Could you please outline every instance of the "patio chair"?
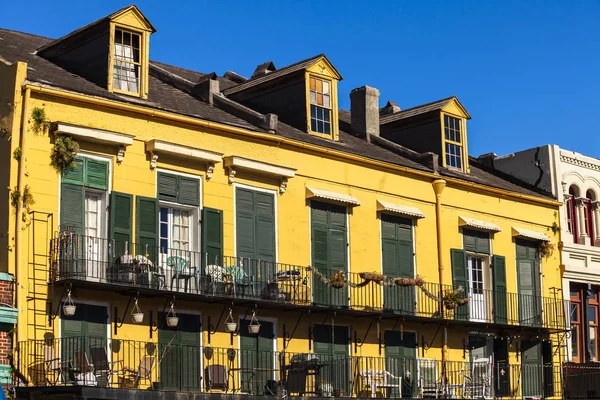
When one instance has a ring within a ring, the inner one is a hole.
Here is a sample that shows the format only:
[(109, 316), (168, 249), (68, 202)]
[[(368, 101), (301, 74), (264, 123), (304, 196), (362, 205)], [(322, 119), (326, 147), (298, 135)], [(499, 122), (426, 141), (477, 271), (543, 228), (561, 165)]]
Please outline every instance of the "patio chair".
[[(70, 382), (74, 381), (73, 368), (71, 360), (62, 361), (59, 357), (56, 356), (55, 348), (52, 346), (44, 346), (43, 350), (46, 378), (46, 382), (50, 385), (54, 385), (61, 379), (65, 382)], [(50, 379), (50, 375), (52, 375), (52, 380)]]
[[(97, 379), (106, 376), (107, 381), (107, 385), (109, 385), (112, 374), (113, 375), (119, 374), (123, 368), (123, 363), (121, 360), (109, 362), (106, 349), (103, 347), (91, 347), (89, 350), (91, 356), (92, 362), (94, 369), (94, 374)], [(119, 365), (120, 369), (115, 368)]]
[(171, 290), (173, 290), (173, 284), (176, 279), (177, 282), (176, 289), (179, 290), (179, 282), (182, 278), (184, 281), (184, 289), (187, 293), (190, 279), (192, 279), (196, 286), (196, 290), (198, 290), (197, 273), (196, 267), (191, 267), (186, 259), (178, 256), (171, 256), (167, 258), (167, 266), (173, 268), (173, 272), (171, 282)]
[(130, 381), (133, 383), (133, 388), (139, 388), (140, 381), (143, 380), (151, 381), (152, 371), (155, 361), (155, 357), (151, 356), (144, 356), (140, 361), (140, 363), (137, 369), (133, 369), (125, 367), (122, 371), (124, 378), (123, 382)]
[(209, 391), (213, 389), (221, 390), (227, 392), (228, 388), (228, 379), (226, 370), (225, 366), (218, 364), (214, 364), (206, 367), (205, 370), (205, 381), (206, 389)]
[[(367, 370), (364, 370), (359, 373), (365, 384), (369, 387), (373, 398), (377, 397), (378, 388), (384, 390), (385, 398), (390, 398), (394, 388), (397, 388), (401, 394), (401, 390), (402, 378), (395, 376), (389, 372), (384, 370), (376, 370), (371, 369)], [(395, 379), (395, 383), (391, 381)]]
[(94, 371), (93, 365), (89, 362), (85, 349), (80, 349), (75, 352), (75, 360), (78, 367), (72, 371), (75, 373), (75, 380), (76, 384), (81, 385), (96, 386), (97, 382), (96, 377)]

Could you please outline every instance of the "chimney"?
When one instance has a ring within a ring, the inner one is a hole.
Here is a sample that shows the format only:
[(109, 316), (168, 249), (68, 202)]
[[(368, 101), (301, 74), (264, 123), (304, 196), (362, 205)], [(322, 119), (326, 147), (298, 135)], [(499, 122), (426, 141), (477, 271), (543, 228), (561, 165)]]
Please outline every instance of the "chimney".
[(401, 111), (401, 108), (395, 102), (390, 100), (387, 103), (380, 111), (380, 116), (392, 114)]
[(495, 168), (494, 165), (494, 161), (497, 157), (496, 153), (491, 152), (493, 153), (487, 153), (479, 156), (477, 159), (481, 165), (483, 165), (489, 168)]
[(257, 66), (251, 77), (251, 79), (255, 79), (256, 78), (267, 74), (276, 70), (276, 69), (272, 61), (269, 61), (264, 63)]
[(367, 86), (354, 89), (350, 92), (351, 106), (351, 128), (352, 134), (358, 137), (364, 138), (370, 143), (370, 136), (379, 136), (379, 91), (375, 88)]
[(192, 95), (206, 102), (211, 105), (213, 105), (213, 96), (220, 93), (220, 85), (218, 80), (216, 74), (212, 73), (206, 75), (200, 79), (198, 83), (193, 87), (192, 91)]

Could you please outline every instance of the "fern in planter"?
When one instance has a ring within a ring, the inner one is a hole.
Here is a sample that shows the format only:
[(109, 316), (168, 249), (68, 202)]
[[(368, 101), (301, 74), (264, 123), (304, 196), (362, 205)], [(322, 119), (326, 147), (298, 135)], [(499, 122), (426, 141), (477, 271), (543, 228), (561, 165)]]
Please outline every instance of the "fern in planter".
[(69, 136), (58, 136), (56, 139), (50, 155), (51, 160), (50, 165), (55, 168), (58, 172), (62, 173), (72, 169), (74, 165), (73, 162), (79, 150), (79, 144)]
[(31, 112), (31, 118), (33, 125), (33, 129), (34, 133), (39, 134), (44, 133), (46, 129), (49, 129), (51, 125), (50, 121), (46, 117), (45, 109), (42, 107), (34, 107)]

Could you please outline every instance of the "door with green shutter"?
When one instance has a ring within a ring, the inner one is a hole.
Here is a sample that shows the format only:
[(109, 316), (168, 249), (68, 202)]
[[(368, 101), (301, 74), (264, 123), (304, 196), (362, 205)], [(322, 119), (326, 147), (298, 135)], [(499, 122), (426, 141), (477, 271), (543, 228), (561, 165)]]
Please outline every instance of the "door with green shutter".
[(319, 360), (321, 367), (315, 383), (317, 391), (324, 396), (331, 390), (339, 396), (349, 396), (351, 392), (350, 381), (349, 334), (348, 326), (335, 326), (323, 324), (324, 325), (314, 325), (313, 329), (314, 341), (314, 353), (318, 355)]
[(202, 379), (201, 324), (201, 315), (178, 313), (179, 321), (178, 325), (174, 328), (166, 326), (166, 313), (159, 313), (158, 351), (160, 381), (165, 390), (190, 391), (200, 391)]
[[(330, 277), (341, 271), (347, 274), (347, 212), (346, 207), (317, 201), (311, 201), (311, 233), (312, 265), (323, 275)], [(330, 286), (318, 279), (313, 279), (313, 300), (317, 305), (334, 306), (348, 306), (348, 287), (336, 288)]]
[(67, 231), (75, 233), (71, 235), (63, 235), (60, 248), (60, 257), (61, 261), (59, 274), (62, 278), (73, 277), (85, 277), (85, 262), (84, 255), (85, 243), (84, 232), (85, 210), (85, 189), (83, 186), (67, 183), (61, 183), (61, 190), (60, 215), (60, 231)]
[[(386, 371), (397, 377), (401, 380), (399, 387), (394, 387), (391, 394), (392, 398), (402, 397), (405, 398), (411, 398), (417, 395), (418, 382), (416, 380), (418, 376), (416, 356), (417, 356), (417, 336), (415, 332), (403, 332), (386, 330), (384, 334), (386, 365)], [(394, 379), (392, 382), (388, 382), (388, 384), (394, 384), (398, 382)]]
[(518, 293), (519, 305), (518, 303), (519, 323), (528, 326), (536, 326), (541, 324), (541, 304), (539, 278), (539, 268), (540, 262), (539, 257), (535, 243), (521, 240), (518, 240), (516, 244), (517, 254), (517, 273)]
[[(275, 196), (270, 193), (256, 191), (244, 188), (236, 188), (236, 256), (237, 267), (243, 270), (242, 276), (252, 277), (253, 282), (252, 291), (253, 296), (257, 296), (266, 291), (267, 282), (274, 282), (276, 272), (275, 255)], [(246, 290), (245, 284), (239, 289)]]
[(253, 334), (249, 332), (248, 327), (250, 324), (250, 320), (244, 319), (240, 321), (240, 348), (239, 361), (241, 369), (240, 374), (241, 391), (255, 395), (261, 395), (265, 394), (265, 388), (267, 381), (276, 379), (274, 364), (274, 323), (260, 320), (260, 328), (258, 334)]
[[(61, 306), (61, 327), (60, 338), (61, 336), (60, 348), (62, 356), (62, 360), (72, 360), (74, 364), (74, 369), (85, 370), (88, 366), (78, 364), (83, 360), (76, 356), (80, 350), (84, 350), (89, 363), (92, 363), (92, 359), (90, 349), (95, 348), (105, 348), (107, 352), (109, 351), (107, 338), (108, 320), (108, 312), (107, 307), (103, 306), (78, 303), (75, 303), (76, 309), (75, 315), (67, 317), (63, 314)], [(102, 377), (103, 383), (106, 383), (106, 377)]]
[(543, 389), (542, 386), (542, 348), (540, 340), (521, 340), (521, 350), (522, 388), (522, 397), (541, 397)]
[(117, 192), (112, 192), (110, 200), (110, 222), (109, 237), (113, 261), (120, 257), (131, 250), (132, 242), (132, 230), (133, 196), (129, 194)]
[(497, 255), (492, 256), (493, 283), (494, 287), (493, 295), (494, 293), (494, 321), (500, 324), (504, 324), (508, 323), (507, 287), (506, 276), (506, 264), (505, 257)]
[[(469, 289), (466, 265), (466, 254), (464, 250), (458, 249), (451, 249), (452, 274), (453, 276), (453, 287), (456, 291), (460, 286), (463, 289), (462, 296), (469, 296), (468, 287)], [(469, 320), (469, 311), (470, 307), (468, 303), (467, 304), (458, 306), (455, 310), (454, 314), (454, 318), (458, 320)], [(446, 316), (451, 311), (447, 310), (443, 310)], [(444, 307), (441, 301), (439, 307)]]
[(152, 261), (158, 260), (159, 249), (158, 245), (159, 213), (159, 206), (158, 199), (140, 196), (136, 196), (136, 239), (135, 248), (129, 251), (139, 255), (146, 255)]
[[(381, 214), (382, 251), (383, 274), (392, 277), (401, 277), (414, 278), (415, 274), (413, 252), (413, 247), (412, 220), (384, 214)], [(415, 287), (407, 287), (395, 286), (393, 287), (384, 287), (383, 291), (384, 309), (404, 314), (414, 315), (416, 309)]]

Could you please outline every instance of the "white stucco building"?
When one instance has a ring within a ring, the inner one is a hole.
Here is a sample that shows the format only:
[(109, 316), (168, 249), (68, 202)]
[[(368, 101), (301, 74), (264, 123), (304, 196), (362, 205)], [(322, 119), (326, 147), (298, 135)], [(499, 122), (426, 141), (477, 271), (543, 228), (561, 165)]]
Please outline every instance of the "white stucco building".
[(540, 189), (551, 193), (560, 201), (564, 202), (560, 214), (560, 225), (552, 228), (560, 230), (562, 249), (563, 286), (562, 295), (565, 300), (570, 300), (569, 313), (572, 330), (566, 348), (566, 356), (569, 361), (581, 363), (600, 360), (598, 332), (600, 293), (600, 201), (600, 160), (560, 148), (556, 145), (546, 145), (503, 156), (488, 154), (479, 157), (487, 165), (520, 179)]

